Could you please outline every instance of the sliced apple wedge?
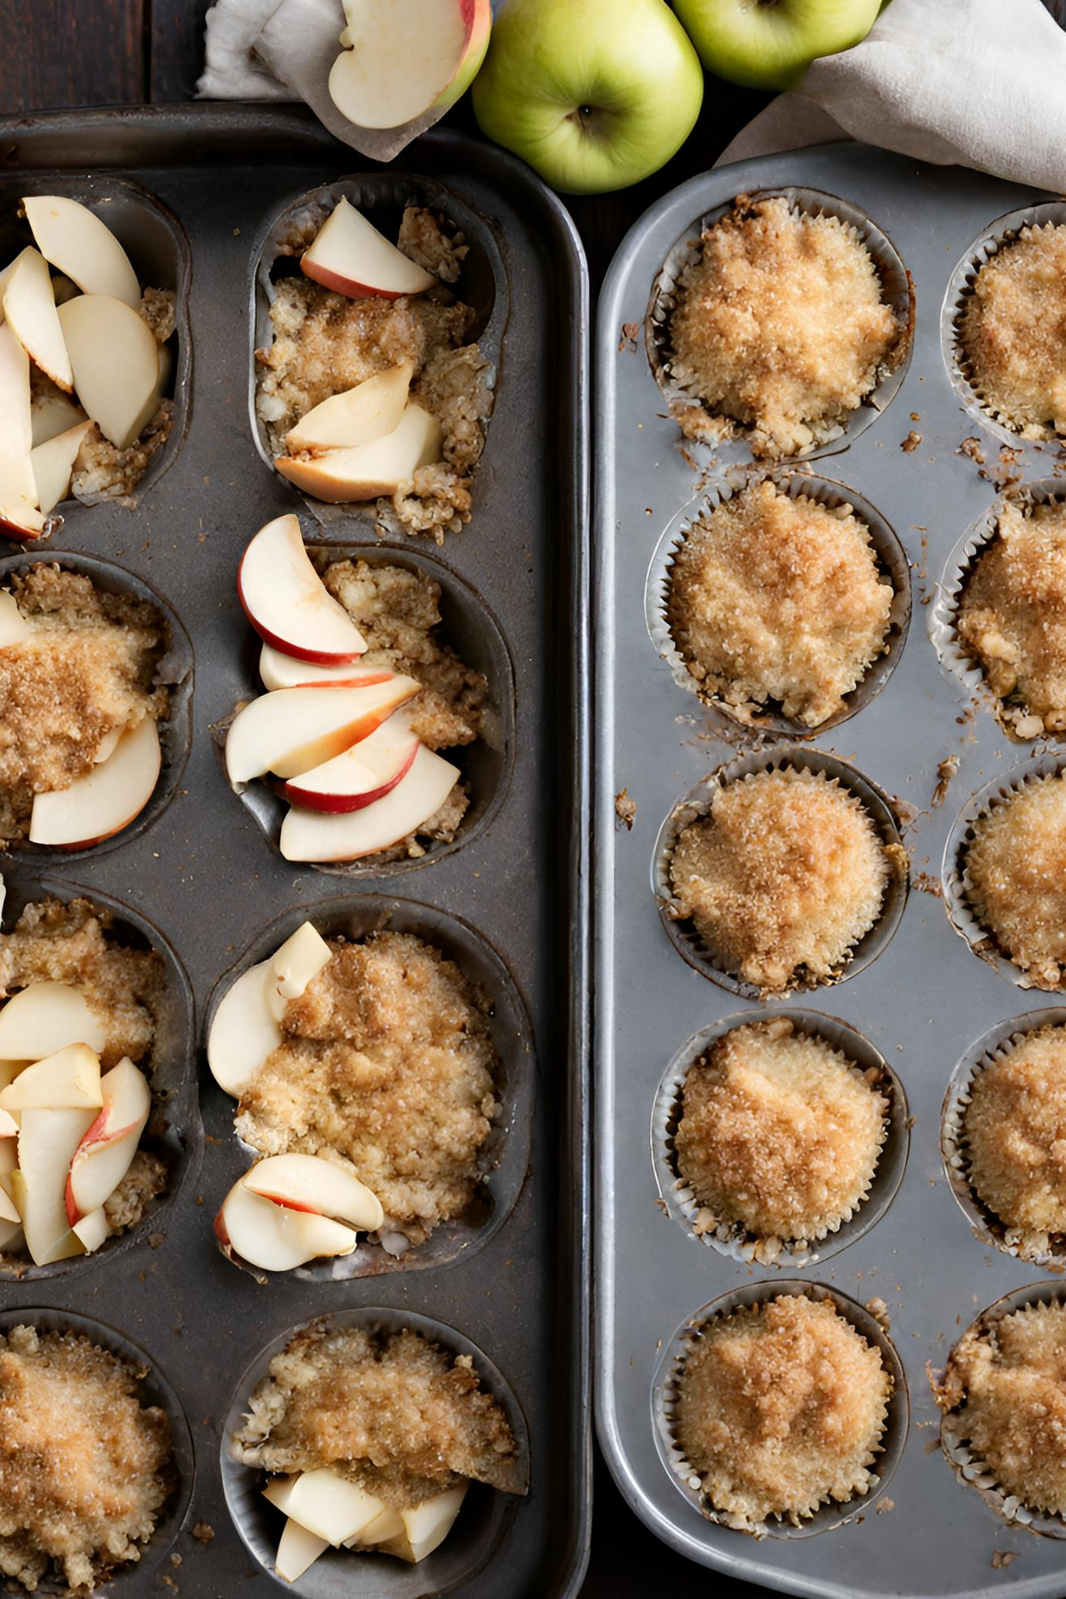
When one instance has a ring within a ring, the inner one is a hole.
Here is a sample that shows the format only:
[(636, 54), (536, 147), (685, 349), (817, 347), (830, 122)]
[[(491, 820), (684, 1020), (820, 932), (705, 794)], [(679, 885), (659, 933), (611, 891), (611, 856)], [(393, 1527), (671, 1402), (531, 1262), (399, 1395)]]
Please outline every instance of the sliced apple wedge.
[(351, 449), (332, 450), (322, 455), (276, 458), (275, 465), (278, 471), (301, 490), (329, 503), (356, 503), (391, 495), (412, 481), (417, 470), (442, 460), (444, 433), (437, 419), (414, 402), (408, 402), (398, 425), (392, 433)]
[(84, 1043), (98, 1053), (104, 1049), (108, 1033), (103, 1022), (90, 1007), (79, 987), (46, 980), (30, 984), (7, 1000), (0, 1012), (0, 1058), (10, 1061), (39, 1061), (56, 1054), (71, 1044)]
[(18, 1122), (8, 1109), (0, 1109), (0, 1141), (17, 1137), (18, 1129)]
[(292, 778), (319, 765), (373, 733), (397, 708), (418, 692), (419, 684), (403, 674), (394, 674), (384, 683), (352, 687), (322, 687), (281, 690), (259, 697), (241, 710), (230, 727), (226, 742), (226, 766), (231, 783), (245, 782), (270, 772), (281, 778)]
[(109, 441), (122, 451), (131, 445), (158, 409), (159, 354), (157, 342), (143, 319), (122, 300), (98, 294), (83, 294), (61, 306), (57, 313), (71, 361), (78, 397), (86, 412)]
[(73, 782), (67, 789), (36, 794), (33, 802), (29, 837), (32, 842), (67, 849), (88, 848), (114, 835), (134, 821), (152, 796), (160, 773), (162, 757), (156, 721), (147, 715), (135, 728), (122, 734), (109, 758), (94, 765), (90, 772)]
[(286, 1515), (336, 1548), (356, 1536), (378, 1516), (385, 1507), (381, 1499), (327, 1468), (318, 1468), (303, 1473), (294, 1480), (286, 1497)]
[(57, 1052), (29, 1066), (0, 1092), (0, 1109), (22, 1112), (29, 1108), (99, 1108), (103, 1103), (98, 1052), (81, 1042), (69, 1045)]
[(305, 992), (309, 984), (330, 961), (332, 954), (328, 944), (310, 922), (304, 922), (280, 947), (269, 963), (269, 975), (265, 989), (267, 1006), (274, 1018), (280, 1023), (290, 999), (297, 998)]
[(238, 574), (238, 596), (246, 615), (259, 635), (269, 644), (290, 655), (323, 664), (348, 663), (366, 652), (366, 642), (344, 608), (329, 594), (305, 550), (297, 516), (289, 514), (266, 524), (252, 539), (243, 556)]
[(265, 643), (260, 653), (259, 670), (264, 686), (271, 691), (285, 688), (321, 686), (339, 687), (348, 686), (364, 686), (386, 682), (393, 676), (389, 668), (361, 666), (357, 663), (324, 665), (289, 656)]
[(492, 17), (490, 0), (440, 0), (428, 8), (421, 0), (343, 0), (348, 25), (339, 37), (344, 52), (334, 60), (328, 82), (329, 94), (340, 113), (361, 128), (394, 129), (431, 111), (441, 114), (454, 104), (473, 80), (488, 48)]
[(64, 433), (87, 420), (85, 413), (74, 401), (61, 394), (47, 394), (31, 401), (31, 444), (34, 449), (60, 434)]
[(401, 1535), (380, 1545), (385, 1551), (411, 1563), (417, 1563), (429, 1556), (446, 1538), (459, 1513), (469, 1484), (463, 1482), (425, 1501), (416, 1507), (399, 1511), (404, 1528)]
[(404, 1535), (404, 1525), (399, 1511), (393, 1507), (386, 1505), (376, 1518), (355, 1538), (346, 1540), (346, 1547), (360, 1549), (368, 1549)]
[(73, 372), (56, 308), (48, 264), (38, 250), (26, 249), (21, 254), (4, 291), (3, 307), (6, 321), (34, 363), (60, 388), (69, 394), (73, 388)]
[(114, 297), (133, 309), (140, 303), (141, 292), (137, 277), (125, 251), (106, 224), (93, 212), (75, 200), (60, 196), (32, 196), (23, 198), (22, 203), (39, 251), (59, 271), (66, 274), (85, 294)]
[(256, 1163), (244, 1176), (243, 1181), (249, 1190), (288, 1208), (337, 1219), (360, 1231), (375, 1232), (384, 1222), (384, 1212), (376, 1195), (354, 1175), (318, 1156), (298, 1153), (289, 1153), (267, 1158)]
[(103, 737), (93, 757), (93, 764), (101, 764), (109, 758), (116, 748), (126, 729), (122, 727), (115, 727)]
[(70, 1228), (65, 1205), (66, 1176), (73, 1153), (96, 1116), (96, 1111), (67, 1108), (31, 1108), (22, 1112), (18, 1144), (19, 1167), (10, 1179), (25, 1233), (27, 1248), (36, 1264), (46, 1264), (84, 1251), (84, 1246)]
[(328, 289), (351, 298), (378, 296), (389, 298), (420, 294), (433, 287), (438, 280), (407, 257), (345, 199), (341, 198), (301, 260), (301, 268), (306, 275)]
[(333, 759), (281, 785), (280, 792), (291, 804), (330, 814), (346, 813), (363, 809), (381, 799), (403, 779), (415, 761), (420, 745), (418, 737), (411, 731), (399, 712), (390, 718), (368, 737)]
[(35, 630), (33, 626), (20, 610), (13, 594), (7, 590), (0, 590), (0, 648), (8, 648), (23, 642), (32, 636)]
[(301, 1473), (285, 1476), (274, 1476), (269, 1478), (267, 1483), (263, 1490), (263, 1497), (283, 1514), (288, 1515), (287, 1507), (293, 1491)]
[(350, 1228), (320, 1215), (281, 1206), (251, 1191), (239, 1180), (230, 1190), (215, 1220), (214, 1229), (222, 1251), (230, 1258), (238, 1257), (249, 1265), (268, 1271), (290, 1270), (315, 1258), (343, 1256), (353, 1253), (357, 1242), (356, 1232)]
[(48, 532), (51, 525), (37, 507), (37, 493), (31, 460), (32, 436), (29, 357), (6, 321), (0, 327), (0, 530), (11, 538), (22, 540), (37, 538)]
[(316, 1535), (290, 1518), (284, 1528), (275, 1560), (275, 1572), (280, 1578), (291, 1583), (297, 1581), (330, 1545), (327, 1540)]
[(309, 922), (305, 922), (270, 958), (249, 968), (235, 980), (220, 1000), (209, 1031), (207, 1043), (208, 1065), (223, 1091), (239, 1098), (256, 1070), (281, 1043), (280, 1020), (288, 999), (298, 997), (331, 957), (328, 946)]
[(359, 446), (393, 432), (399, 424), (407, 402), (414, 366), (413, 362), (405, 362), (377, 374), (348, 390), (329, 397), (304, 415), (286, 437), (287, 449), (293, 454), (303, 452), (318, 454), (333, 448)]
[(45, 517), (69, 494), (74, 465), (79, 451), (93, 424), (86, 420), (34, 447), (30, 456), (40, 510)]
[(23, 1069), (30, 1063), (25, 1061), (15, 1060), (0, 1060), (0, 1089), (8, 1086)]
[(21, 1217), (18, 1209), (6, 1186), (0, 1184), (0, 1224), (9, 1223), (14, 1223), (21, 1226)]
[(387, 849), (415, 831), (441, 807), (460, 776), (458, 769), (420, 744), (407, 775), (382, 798), (364, 809), (334, 816), (293, 806), (281, 826), (280, 850), (285, 859), (298, 862), (352, 860)]
[(76, 1221), (71, 1230), (82, 1245), (86, 1253), (94, 1253), (111, 1235), (111, 1228), (105, 1210), (101, 1207)]
[(6, 266), (0, 270), (0, 325), (4, 322), (5, 318), (3, 306), (3, 301), (7, 286), (19, 265), (23, 255), (32, 250), (33, 246), (27, 246)]
[[(144, 1076), (126, 1056), (100, 1079), (102, 1109), (86, 1131), (71, 1159), (65, 1191), (66, 1212), (71, 1226), (101, 1207), (125, 1176), (136, 1150), (151, 1109), (151, 1093)], [(17, 1089), (21, 1077), (11, 1088)]]

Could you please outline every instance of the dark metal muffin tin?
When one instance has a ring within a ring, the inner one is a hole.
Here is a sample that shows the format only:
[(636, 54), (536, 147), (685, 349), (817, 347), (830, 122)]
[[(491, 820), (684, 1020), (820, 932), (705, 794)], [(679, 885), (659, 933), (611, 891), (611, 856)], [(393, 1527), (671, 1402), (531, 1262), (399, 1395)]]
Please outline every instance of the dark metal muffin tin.
[[(214, 984), (246, 953), (307, 917), (327, 930), (392, 922), (480, 954), (473, 978), (501, 991), (494, 1024), (505, 1063), (505, 1137), (487, 1182), (483, 1229), (455, 1229), (416, 1270), (417, 1253), (384, 1276), (337, 1278), (324, 1266), (259, 1283), (219, 1255), (210, 1222), (247, 1157), (233, 1133), (233, 1107), (188, 1043), (182, 1049), (192, 1092), (176, 1101), (172, 1136), (186, 1148), (175, 1190), (126, 1244), (1, 1287), (5, 1317), (44, 1303), (53, 1321), (87, 1314), (135, 1341), (172, 1384), (192, 1431), (196, 1470), (190, 1506), (162, 1569), (190, 1599), (279, 1592), (275, 1578), (252, 1560), (228, 1514), (220, 1473), (222, 1434), (242, 1378), (268, 1344), (322, 1314), (379, 1311), (381, 1320), (429, 1317), (481, 1351), (500, 1373), (528, 1427), (531, 1493), (498, 1510), (469, 1516), (401, 1591), (479, 1596), (573, 1594), (587, 1555), (589, 1472), (585, 1159), (586, 961), (585, 853), (586, 277), (580, 246), (565, 212), (522, 166), (491, 146), (436, 132), (408, 150), (400, 173), (369, 168), (300, 109), (185, 106), (10, 118), (0, 124), (0, 214), (31, 189), (109, 203), (142, 280), (180, 291), (175, 434), (137, 494), (135, 509), (67, 503), (64, 527), (28, 557), (106, 561), (157, 592), (191, 642), (195, 680), (187, 675), (191, 739), (173, 743), (174, 794), (145, 825), (71, 862), (58, 851), (17, 851), (18, 902), (72, 882), (162, 929), (192, 985), (189, 1022), (200, 1042)], [(397, 872), (361, 868), (357, 884), (284, 862), (220, 772), (210, 730), (257, 686), (254, 643), (236, 597), (237, 562), (257, 527), (295, 510), (312, 545), (439, 569), (451, 641), (494, 678), (490, 738), (468, 767), (476, 803), (459, 842)], [(342, 508), (311, 506), (267, 466), (254, 425), (250, 364), (257, 271), (278, 217), (321, 185), (336, 185), (393, 221), (409, 192), (453, 213), (471, 241), (471, 292), (488, 298), (497, 405), (476, 479), (472, 523), (438, 549), (423, 538), (378, 537), (371, 519)], [(353, 1557), (329, 1561), (352, 1596), (372, 1594), (387, 1563)], [(166, 1591), (132, 1566), (110, 1586), (129, 1595)], [(0, 577), (28, 553), (5, 545)], [(199, 1522), (214, 1530), (210, 1540), (189, 1536)]]
[[(596, 991), (596, 1373), (600, 1438), (625, 1498), (657, 1535), (697, 1562), (778, 1591), (843, 1599), (957, 1599), (1006, 1593), (1054, 1599), (1063, 1592), (1062, 1544), (1007, 1523), (953, 1473), (937, 1445), (939, 1421), (925, 1367), (942, 1368), (952, 1344), (984, 1306), (1048, 1273), (998, 1248), (985, 1225), (959, 1207), (941, 1155), (941, 1107), (954, 1070), (981, 1036), (1030, 1011), (1055, 1015), (1062, 996), (1019, 987), (954, 933), (940, 896), (944, 845), (965, 833), (967, 800), (990, 784), (995, 792), (1045, 751), (1066, 760), (1062, 743), (1013, 744), (995, 721), (987, 692), (977, 694), (933, 648), (934, 594), (956, 544), (997, 499), (996, 487), (958, 447), (977, 436), (992, 474), (1005, 440), (977, 408), (966, 410), (941, 338), (975, 243), (1045, 197), (974, 172), (929, 166), (859, 145), (842, 143), (745, 162), (697, 177), (649, 210), (623, 243), (602, 294), (597, 346), (599, 384), (594, 581), (596, 716), (593, 744)], [(710, 790), (706, 778), (756, 745), (759, 732), (731, 727), (681, 685), (648, 625), (647, 577), (662, 579), (661, 539), (698, 511), (700, 490), (714, 494), (722, 475), (751, 465), (739, 445), (681, 447), (644, 349), (643, 324), (658, 273), (704, 217), (740, 193), (795, 187), (820, 191), (861, 210), (890, 240), (915, 284), (915, 341), (905, 376), (884, 410), (796, 464), (868, 500), (900, 538), (913, 572), (914, 616), (891, 677), (846, 720), (804, 742), (854, 769), (889, 798), (911, 858), (912, 887), (895, 934), (848, 981), (768, 1002), (708, 979), (660, 922), (655, 865), (659, 833), (679, 800)], [(676, 1331), (722, 1295), (754, 1291), (766, 1296), (795, 1276), (865, 1303), (882, 1298), (910, 1397), (910, 1428), (879, 1514), (868, 1505), (814, 1536), (755, 1539), (711, 1522), (683, 1495), (657, 1434), (664, 1356)], [(896, 1072), (913, 1119), (905, 1172), (892, 1201), (870, 1227), (855, 1224), (843, 1246), (766, 1266), (701, 1242), (666, 1199), (656, 1106), (665, 1071), (720, 1022), (796, 1008), (797, 1003), (856, 1029)], [(1025, 483), (1049, 479), (1060, 469), (1061, 447), (1012, 439)], [(631, 832), (616, 817), (615, 798), (625, 788), (637, 807)], [(934, 801), (945, 757), (960, 759), (941, 804)], [(914, 450), (900, 449), (912, 430), (922, 436)]]

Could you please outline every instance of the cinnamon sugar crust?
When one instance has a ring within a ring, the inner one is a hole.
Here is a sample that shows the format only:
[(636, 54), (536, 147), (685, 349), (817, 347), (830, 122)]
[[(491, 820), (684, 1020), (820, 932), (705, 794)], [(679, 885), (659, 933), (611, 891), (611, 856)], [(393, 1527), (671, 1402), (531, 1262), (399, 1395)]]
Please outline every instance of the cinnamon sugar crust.
[(1043, 439), (1066, 433), (1066, 225), (1027, 226), (982, 263), (966, 298), (959, 321), (959, 341), (969, 367), (972, 386), (987, 406), (1024, 439)]
[(1022, 972), (1022, 987), (1062, 988), (1066, 971), (1066, 879), (1061, 868), (1066, 855), (1066, 775), (1059, 772), (1032, 779), (997, 802), (973, 823), (973, 837), (964, 857), (967, 898), (976, 917), (1010, 961)]
[(981, 1203), (1004, 1225), (1006, 1242), (1026, 1257), (1046, 1253), (1053, 1237), (1066, 1234), (1066, 1026), (1049, 1024), (1030, 1033), (974, 1073), (963, 1117), (963, 1141), (967, 1150), (970, 1182)]

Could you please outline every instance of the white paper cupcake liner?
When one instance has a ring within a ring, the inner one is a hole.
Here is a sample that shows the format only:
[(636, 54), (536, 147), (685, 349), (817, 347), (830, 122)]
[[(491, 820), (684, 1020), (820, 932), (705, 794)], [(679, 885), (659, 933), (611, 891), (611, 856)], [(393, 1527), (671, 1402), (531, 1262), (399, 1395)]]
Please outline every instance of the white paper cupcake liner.
[[(734, 1014), (700, 1031), (686, 1042), (669, 1063), (654, 1100), (651, 1133), (652, 1155), (657, 1185), (665, 1208), (691, 1238), (742, 1264), (795, 1268), (818, 1264), (865, 1236), (886, 1213), (902, 1182), (909, 1151), (909, 1112), (902, 1084), (878, 1050), (858, 1032), (831, 1016), (811, 1010), (784, 1008)], [(674, 1140), (682, 1112), (682, 1095), (689, 1070), (721, 1038), (739, 1026), (781, 1018), (791, 1021), (798, 1033), (819, 1038), (866, 1074), (889, 1103), (876, 1164), (862, 1197), (832, 1226), (823, 1228), (818, 1238), (804, 1241), (762, 1238), (733, 1223), (707, 1221), (705, 1210), (679, 1171)]]
[[(794, 211), (834, 217), (852, 230), (870, 254), (882, 283), (883, 297), (905, 323), (902, 352), (892, 369), (882, 372), (870, 393), (844, 424), (827, 422), (818, 441), (784, 459), (805, 460), (840, 449), (863, 433), (889, 405), (904, 381), (912, 353), (914, 321), (914, 291), (910, 275), (891, 241), (860, 207), (839, 197), (815, 189), (793, 186), (750, 191), (746, 198), (756, 200), (784, 197)], [(738, 196), (695, 219), (668, 252), (653, 285), (645, 318), (645, 343), (651, 371), (672, 415), (675, 407), (702, 409), (701, 403), (672, 376), (669, 325), (682, 272), (699, 259), (701, 233), (731, 212)], [(736, 437), (708, 442), (685, 440), (686, 451), (712, 456), (720, 466), (751, 462), (752, 454), (745, 425), (735, 423)]]
[[(911, 617), (911, 574), (905, 551), (891, 526), (870, 502), (833, 479), (787, 469), (754, 468), (719, 479), (708, 490), (689, 503), (666, 528), (652, 558), (645, 586), (645, 615), (649, 634), (658, 654), (670, 667), (676, 683), (726, 720), (752, 731), (779, 734), (793, 738), (812, 738), (824, 733), (864, 709), (884, 687), (902, 656)], [(870, 542), (882, 575), (892, 582), (894, 594), (884, 648), (854, 688), (844, 695), (843, 710), (812, 727), (772, 709), (759, 710), (730, 704), (717, 694), (707, 694), (690, 671), (673, 637), (667, 611), (674, 564), (696, 521), (703, 515), (766, 478), (792, 498), (804, 496), (831, 510), (848, 503), (870, 532)]]
[[(703, 1518), (715, 1524), (761, 1538), (803, 1539), (840, 1527), (870, 1509), (886, 1487), (901, 1458), (909, 1426), (909, 1397), (904, 1369), (890, 1338), (870, 1311), (828, 1285), (785, 1278), (779, 1282), (750, 1283), (720, 1296), (683, 1323), (664, 1347), (653, 1378), (652, 1419), (655, 1442), (661, 1462), (682, 1495)], [(868, 1490), (845, 1503), (827, 1501), (795, 1522), (778, 1516), (759, 1522), (746, 1521), (716, 1511), (704, 1492), (698, 1474), (685, 1457), (675, 1434), (675, 1411), (679, 1384), (687, 1357), (708, 1322), (728, 1317), (741, 1308), (755, 1308), (783, 1295), (801, 1294), (815, 1301), (827, 1300), (870, 1344), (877, 1347), (892, 1384), (883, 1431)]]
[(837, 972), (830, 977), (809, 980), (800, 975), (784, 990), (770, 994), (725, 968), (705, 943), (690, 920), (683, 917), (672, 890), (669, 871), (671, 857), (681, 833), (693, 821), (708, 814), (719, 789), (763, 772), (792, 769), (807, 771), (838, 782), (841, 788), (859, 801), (884, 845), (902, 847), (898, 824), (886, 795), (859, 771), (833, 755), (802, 745), (780, 745), (770, 750), (748, 752), (723, 765), (686, 793), (673, 807), (660, 828), (652, 860), (652, 886), (664, 928), (675, 949), (690, 966), (726, 990), (747, 999), (782, 998), (791, 993), (810, 992), (842, 982), (868, 967), (886, 948), (902, 919), (909, 889), (909, 873), (899, 856), (888, 858), (889, 873), (880, 912), (874, 925), (857, 941)]
[[(949, 278), (941, 313), (941, 346), (943, 359), (956, 393), (966, 413), (981, 427), (1008, 445), (1015, 446), (1029, 441), (981, 395), (959, 340), (960, 319), (980, 268), (1004, 245), (1012, 242), (1024, 227), (1066, 223), (1066, 200), (1043, 202), (1014, 210), (999, 217), (968, 248)], [(1039, 435), (1039, 439), (1054, 440), (1058, 435), (1048, 426)]]

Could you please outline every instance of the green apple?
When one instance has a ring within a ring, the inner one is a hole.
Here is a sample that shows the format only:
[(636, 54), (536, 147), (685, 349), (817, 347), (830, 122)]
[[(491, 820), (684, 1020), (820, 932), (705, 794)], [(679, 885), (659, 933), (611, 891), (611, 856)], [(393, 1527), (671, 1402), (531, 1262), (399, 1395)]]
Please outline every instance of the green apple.
[(744, 86), (766, 89), (788, 89), (814, 59), (848, 49), (865, 38), (879, 12), (882, 0), (674, 0), (674, 9), (695, 46), (705, 67), (721, 78)]
[(696, 52), (665, 0), (505, 0), (496, 15), (487, 57), (472, 89), (477, 122), (488, 137), (524, 158), (552, 187), (566, 194), (598, 193), (625, 187), (655, 172), (675, 153), (693, 128), (702, 102), (703, 75)]

